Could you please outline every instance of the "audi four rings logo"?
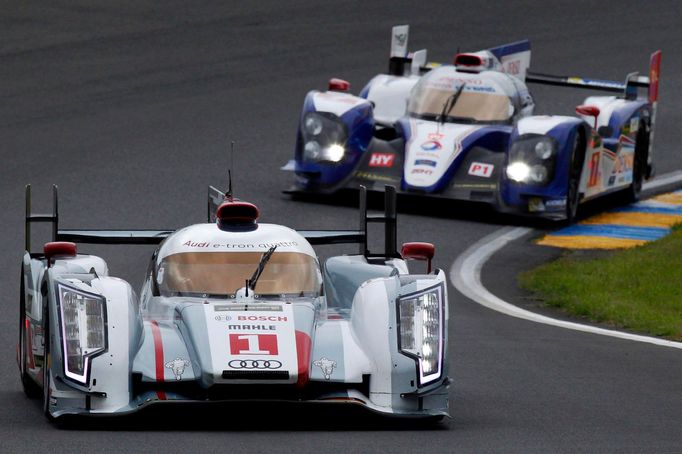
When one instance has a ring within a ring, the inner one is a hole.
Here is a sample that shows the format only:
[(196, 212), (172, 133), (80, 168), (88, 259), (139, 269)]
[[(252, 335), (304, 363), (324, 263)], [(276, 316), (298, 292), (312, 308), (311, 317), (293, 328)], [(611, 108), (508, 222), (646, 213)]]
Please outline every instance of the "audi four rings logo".
[(262, 370), (267, 369), (279, 369), (283, 364), (277, 360), (247, 359), (245, 360), (231, 360), (228, 364), (229, 367), (235, 369), (258, 369)]

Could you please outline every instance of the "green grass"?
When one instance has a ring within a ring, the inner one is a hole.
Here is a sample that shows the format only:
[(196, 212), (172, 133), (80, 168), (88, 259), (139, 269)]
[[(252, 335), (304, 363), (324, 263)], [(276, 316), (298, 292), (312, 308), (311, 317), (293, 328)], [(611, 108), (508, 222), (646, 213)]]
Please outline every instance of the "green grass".
[(520, 275), (519, 279), (522, 287), (535, 293), (548, 305), (560, 308), (570, 314), (632, 331), (641, 332), (674, 340), (682, 340), (682, 228), (676, 227), (672, 234), (662, 239), (637, 248), (613, 252), (605, 257), (591, 259), (581, 258), (571, 254)]

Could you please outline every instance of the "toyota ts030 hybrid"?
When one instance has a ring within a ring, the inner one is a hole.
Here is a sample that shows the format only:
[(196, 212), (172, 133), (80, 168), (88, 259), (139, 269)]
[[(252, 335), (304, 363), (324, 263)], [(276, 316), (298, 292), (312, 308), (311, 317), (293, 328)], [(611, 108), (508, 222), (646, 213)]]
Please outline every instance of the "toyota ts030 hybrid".
[[(644, 180), (652, 176), (652, 141), (657, 99), (661, 51), (651, 56), (648, 78), (632, 72), (621, 82), (530, 73), (530, 42), (522, 41), (472, 53), (457, 53), (451, 66), (427, 63), (425, 50), (407, 53), (408, 26), (393, 27), (389, 74), (376, 75), (356, 96), (348, 93), (349, 84), (341, 79), (330, 79), (328, 91), (310, 91), (305, 98), (298, 131), (295, 156), (283, 169), (295, 172), (295, 184), (287, 193), (332, 193), (340, 189), (364, 185), (371, 190), (381, 190), (385, 184), (398, 185), (400, 192), (489, 203), (501, 211), (572, 220), (580, 202), (611, 192), (622, 191), (631, 199), (636, 199)], [(578, 117), (534, 115), (534, 100), (526, 85), (530, 82), (619, 93), (613, 96), (590, 96), (576, 109)], [(638, 92), (648, 88), (646, 98)]]
[[(27, 394), (42, 398), (46, 416), (126, 414), (145, 407), (173, 402), (242, 401), (295, 401), (356, 404), (382, 414), (436, 420), (448, 414), (448, 317), (447, 288), (443, 271), (430, 269), (434, 250), (430, 243), (406, 243), (396, 252), (395, 189), (386, 189), (386, 214), (368, 216), (362, 191), (360, 230), (340, 231), (296, 231), (283, 226), (258, 223), (259, 209), (210, 187), (209, 222), (171, 231), (62, 230), (57, 226), (58, 214), (40, 215), (31, 213), (30, 190), (27, 186), (26, 245), (21, 283), (20, 335), (17, 351), (21, 380)], [(107, 264), (102, 258), (77, 252), (75, 243), (136, 244), (160, 244), (151, 257), (139, 298), (127, 282), (109, 275)], [(359, 254), (328, 258), (322, 272), (311, 244), (360, 243)], [(30, 226), (39, 221), (53, 223), (53, 241), (45, 244), (43, 253), (30, 253)], [(372, 254), (367, 250), (367, 222), (385, 223), (385, 251)], [(409, 274), (406, 259), (429, 261), (426, 274)]]

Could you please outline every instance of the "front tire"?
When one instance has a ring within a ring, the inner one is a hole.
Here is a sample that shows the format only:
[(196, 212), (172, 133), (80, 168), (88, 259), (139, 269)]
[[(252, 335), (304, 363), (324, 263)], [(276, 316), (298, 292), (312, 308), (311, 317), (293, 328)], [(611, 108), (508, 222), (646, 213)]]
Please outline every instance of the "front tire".
[(43, 400), (43, 413), (48, 420), (54, 420), (54, 418), (50, 412), (51, 386), (51, 376), (50, 372), (52, 359), (51, 355), (50, 322), (47, 307), (44, 311), (43, 319), (44, 333), (44, 359), (42, 371), (43, 373), (43, 386), (42, 390)]
[(26, 330), (27, 321), (26, 314), (24, 277), (22, 271), (20, 289), (20, 304), (19, 349), (19, 361), (20, 377), (23, 390), (27, 397), (32, 398), (38, 398), (41, 394), (41, 390), (37, 383), (32, 379), (28, 373), (27, 362), (27, 339), (30, 334)]
[(568, 178), (566, 194), (566, 203), (565, 222), (572, 225), (577, 215), (578, 208), (580, 197), (579, 188), (585, 149), (585, 140), (582, 132), (578, 131), (574, 140), (574, 144), (571, 159), (571, 163), (568, 174)]

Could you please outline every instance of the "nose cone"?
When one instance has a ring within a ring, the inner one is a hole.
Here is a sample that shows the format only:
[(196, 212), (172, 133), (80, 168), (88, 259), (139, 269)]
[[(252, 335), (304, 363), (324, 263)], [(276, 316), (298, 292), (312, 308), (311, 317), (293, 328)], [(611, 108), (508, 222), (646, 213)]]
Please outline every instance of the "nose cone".
[[(310, 363), (311, 339), (314, 317), (313, 305), (305, 303), (267, 302), (254, 302), (248, 303), (233, 301), (197, 306), (201, 311), (201, 317), (189, 331), (203, 369), (202, 378), (204, 386), (219, 384), (257, 384), (270, 383), (303, 385), (307, 380)], [(202, 324), (206, 329), (197, 329)]]

